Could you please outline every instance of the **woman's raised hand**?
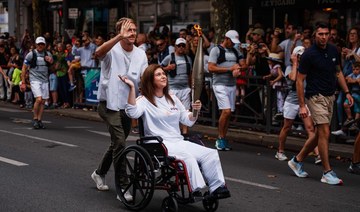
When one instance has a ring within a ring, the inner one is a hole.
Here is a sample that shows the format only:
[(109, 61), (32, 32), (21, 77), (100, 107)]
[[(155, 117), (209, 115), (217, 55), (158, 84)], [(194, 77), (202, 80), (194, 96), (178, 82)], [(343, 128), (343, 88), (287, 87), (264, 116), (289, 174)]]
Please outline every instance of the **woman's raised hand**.
[(130, 80), (130, 78), (129, 80), (127, 76), (123, 76), (119, 75), (118, 76), (120, 79), (121, 80), (125, 83), (131, 88), (135, 86), (134, 85), (133, 81)]

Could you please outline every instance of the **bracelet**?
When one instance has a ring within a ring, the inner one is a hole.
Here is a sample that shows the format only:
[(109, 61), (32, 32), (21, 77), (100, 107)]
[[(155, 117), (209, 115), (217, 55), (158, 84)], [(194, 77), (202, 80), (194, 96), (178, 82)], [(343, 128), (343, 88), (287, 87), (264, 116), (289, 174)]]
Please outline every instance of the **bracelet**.
[(351, 94), (350, 91), (348, 91), (344, 93), (346, 94), (344, 95)]

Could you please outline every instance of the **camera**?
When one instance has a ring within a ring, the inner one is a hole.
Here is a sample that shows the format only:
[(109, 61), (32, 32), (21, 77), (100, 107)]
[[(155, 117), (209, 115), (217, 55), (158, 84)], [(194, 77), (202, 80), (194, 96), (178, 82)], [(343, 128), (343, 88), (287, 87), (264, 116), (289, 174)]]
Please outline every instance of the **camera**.
[(250, 45), (249, 43), (241, 43), (240, 47), (244, 49), (248, 48)]

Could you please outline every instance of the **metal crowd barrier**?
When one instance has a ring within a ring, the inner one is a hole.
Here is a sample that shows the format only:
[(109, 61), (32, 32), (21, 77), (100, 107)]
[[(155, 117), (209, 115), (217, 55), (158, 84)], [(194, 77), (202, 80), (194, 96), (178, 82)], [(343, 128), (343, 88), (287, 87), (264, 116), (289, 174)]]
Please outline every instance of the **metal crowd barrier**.
[(73, 102), (74, 108), (79, 107), (91, 107), (94, 109), (96, 109), (98, 102), (97, 97), (97, 93), (100, 76), (100, 70), (102, 70), (98, 67), (81, 67), (81, 69), (79, 69), (74, 72), (75, 74), (76, 84), (75, 82), (76, 87), (73, 92)]

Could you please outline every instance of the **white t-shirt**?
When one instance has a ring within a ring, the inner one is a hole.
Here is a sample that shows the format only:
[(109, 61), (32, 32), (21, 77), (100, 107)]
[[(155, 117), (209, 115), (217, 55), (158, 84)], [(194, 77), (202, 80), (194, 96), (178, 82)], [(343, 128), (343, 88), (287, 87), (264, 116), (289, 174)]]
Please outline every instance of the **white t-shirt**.
[(128, 99), (129, 87), (123, 82), (119, 79), (118, 75), (124, 76), (125, 75), (134, 82), (136, 91), (138, 94), (138, 88), (140, 81), (140, 77), (148, 65), (148, 61), (145, 52), (134, 46), (133, 51), (125, 53), (119, 42), (101, 59), (101, 71), (97, 97), (99, 101), (107, 101), (107, 108), (111, 110), (118, 111), (125, 108)]

